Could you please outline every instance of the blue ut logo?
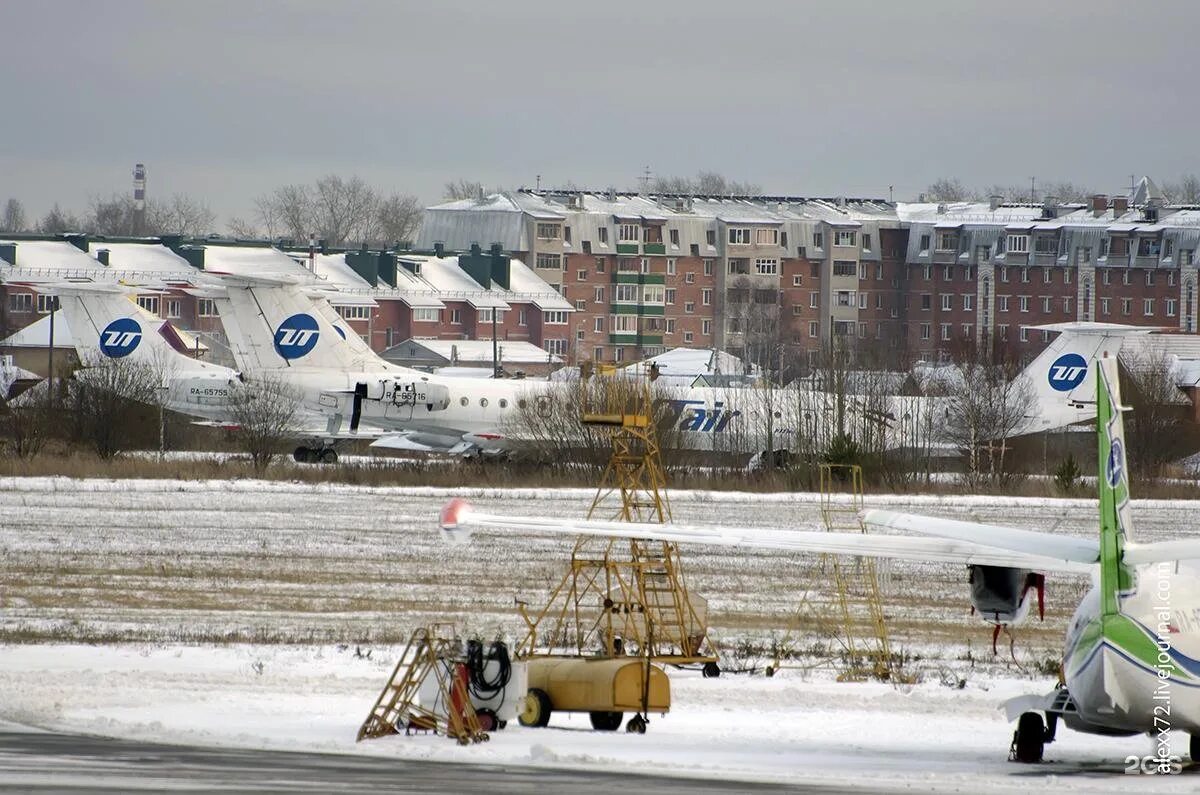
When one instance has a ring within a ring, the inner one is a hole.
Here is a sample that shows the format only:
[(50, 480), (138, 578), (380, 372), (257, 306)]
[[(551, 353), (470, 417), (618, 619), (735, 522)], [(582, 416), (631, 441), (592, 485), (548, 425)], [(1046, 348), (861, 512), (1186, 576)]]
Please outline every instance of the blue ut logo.
[(121, 358), (130, 354), (136, 349), (142, 338), (142, 330), (136, 319), (125, 317), (113, 321), (101, 332), (99, 342), (101, 352), (106, 356), (112, 358)]
[(1120, 484), (1124, 474), (1124, 461), (1123, 448), (1120, 440), (1114, 439), (1111, 444), (1106, 466), (1106, 479), (1110, 487), (1115, 488)]
[(291, 316), (282, 322), (276, 331), (274, 338), (274, 347), (281, 357), (287, 360), (299, 358), (310, 353), (315, 346), (319, 336), (317, 320), (308, 314), (299, 313)]
[(1066, 392), (1072, 390), (1080, 384), (1086, 376), (1088, 368), (1087, 362), (1081, 355), (1074, 353), (1068, 353), (1059, 357), (1049, 368), (1048, 377), (1049, 384), (1055, 391)]

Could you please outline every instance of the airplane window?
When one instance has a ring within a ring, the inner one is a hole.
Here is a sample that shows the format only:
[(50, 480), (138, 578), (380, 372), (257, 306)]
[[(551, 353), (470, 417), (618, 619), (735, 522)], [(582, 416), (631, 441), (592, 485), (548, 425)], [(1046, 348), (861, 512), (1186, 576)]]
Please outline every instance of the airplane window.
[(487, 398), (481, 398), (480, 401), (480, 406), (482, 407), (486, 407), (488, 406), (488, 402)]
[(499, 407), (503, 409), (507, 407), (508, 403), (507, 399), (501, 398), (499, 401)]
[(461, 405), (465, 407), (469, 405), (469, 399), (465, 396), (460, 399), (460, 405)]
[(527, 404), (526, 400), (523, 398), (518, 400), (518, 407), (523, 409), (526, 408)]

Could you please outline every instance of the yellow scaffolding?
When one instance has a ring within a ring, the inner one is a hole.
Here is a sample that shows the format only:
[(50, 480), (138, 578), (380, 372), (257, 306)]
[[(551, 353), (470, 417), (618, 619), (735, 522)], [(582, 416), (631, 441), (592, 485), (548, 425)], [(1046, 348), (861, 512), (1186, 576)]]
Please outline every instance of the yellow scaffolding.
[[(718, 673), (716, 652), (707, 636), (707, 604), (703, 598), (688, 591), (676, 543), (581, 537), (574, 546), (569, 568), (542, 610), (532, 616), (522, 604), (520, 611), (529, 631), (519, 647), (522, 656), (546, 656), (556, 653), (620, 656), (634, 654), (669, 664), (704, 664), (709, 675)], [(635, 377), (619, 375), (614, 367), (602, 367), (596, 372), (585, 366), (581, 380), (581, 421), (585, 427), (607, 430), (611, 443), (611, 454), (587, 518), (664, 523), (672, 520), (653, 413), (652, 383), (658, 373), (651, 366)]]
[[(884, 615), (875, 561), (869, 557), (860, 557), (852, 563), (843, 560), (837, 555), (828, 555), (825, 562), (832, 566), (837, 593), (840, 639), (844, 646), (847, 667), (839, 677), (840, 681), (861, 681), (871, 677), (884, 681), (894, 680), (898, 673), (890, 647), (889, 635)], [(819, 469), (820, 483), (820, 512), (825, 529), (830, 532), (853, 532), (866, 533), (866, 528), (860, 517), (863, 507), (863, 479), (861, 467), (857, 465), (821, 464)], [(835, 499), (837, 494), (846, 494), (849, 500)], [(861, 625), (866, 622), (866, 634), (861, 634)], [(865, 618), (860, 620), (858, 616), (865, 608)]]

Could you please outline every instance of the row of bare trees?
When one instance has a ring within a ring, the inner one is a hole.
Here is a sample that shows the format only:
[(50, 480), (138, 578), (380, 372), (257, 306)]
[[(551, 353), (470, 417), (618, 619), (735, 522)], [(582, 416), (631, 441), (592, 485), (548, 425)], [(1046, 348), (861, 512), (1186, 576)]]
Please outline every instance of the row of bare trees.
[[(944, 177), (936, 180), (927, 187), (923, 194), (926, 200), (932, 202), (984, 201), (993, 196), (998, 196), (1007, 201), (1039, 201), (1048, 196), (1053, 196), (1064, 202), (1084, 202), (1097, 192), (1082, 184), (1061, 180), (1019, 185), (992, 184), (981, 189), (968, 186), (956, 178)], [(1174, 180), (1165, 182), (1160, 186), (1168, 202), (1182, 204), (1200, 204), (1200, 177), (1195, 174), (1184, 174)]]

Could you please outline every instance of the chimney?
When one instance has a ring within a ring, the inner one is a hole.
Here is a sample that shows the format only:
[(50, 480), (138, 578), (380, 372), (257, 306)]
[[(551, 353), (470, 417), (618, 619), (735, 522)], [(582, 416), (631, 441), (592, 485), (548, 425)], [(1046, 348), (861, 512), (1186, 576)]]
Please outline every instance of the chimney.
[(1059, 208), (1058, 196), (1047, 195), (1044, 200), (1043, 205), (1043, 210), (1042, 215), (1043, 219), (1053, 219), (1057, 217)]
[(96, 253), (96, 258), (103, 266), (110, 266), (110, 249), (99, 249)]
[(16, 258), (17, 243), (0, 243), (0, 259), (12, 266), (17, 266)]
[(1126, 213), (1129, 208), (1129, 199), (1124, 196), (1114, 196), (1111, 200), (1111, 205), (1114, 212), (1114, 217), (1118, 218)]
[(989, 204), (990, 210), (994, 212), (998, 209), (1000, 205), (1003, 201), (1003, 196), (997, 195), (993, 195), (989, 197)]
[(1101, 194), (1097, 194), (1090, 197), (1090, 208), (1094, 216), (1099, 216), (1105, 213), (1108, 208), (1108, 196)]
[(444, 257), (445, 253), (445, 242), (435, 242), (434, 247), (434, 252), (436, 257), (440, 259)]

